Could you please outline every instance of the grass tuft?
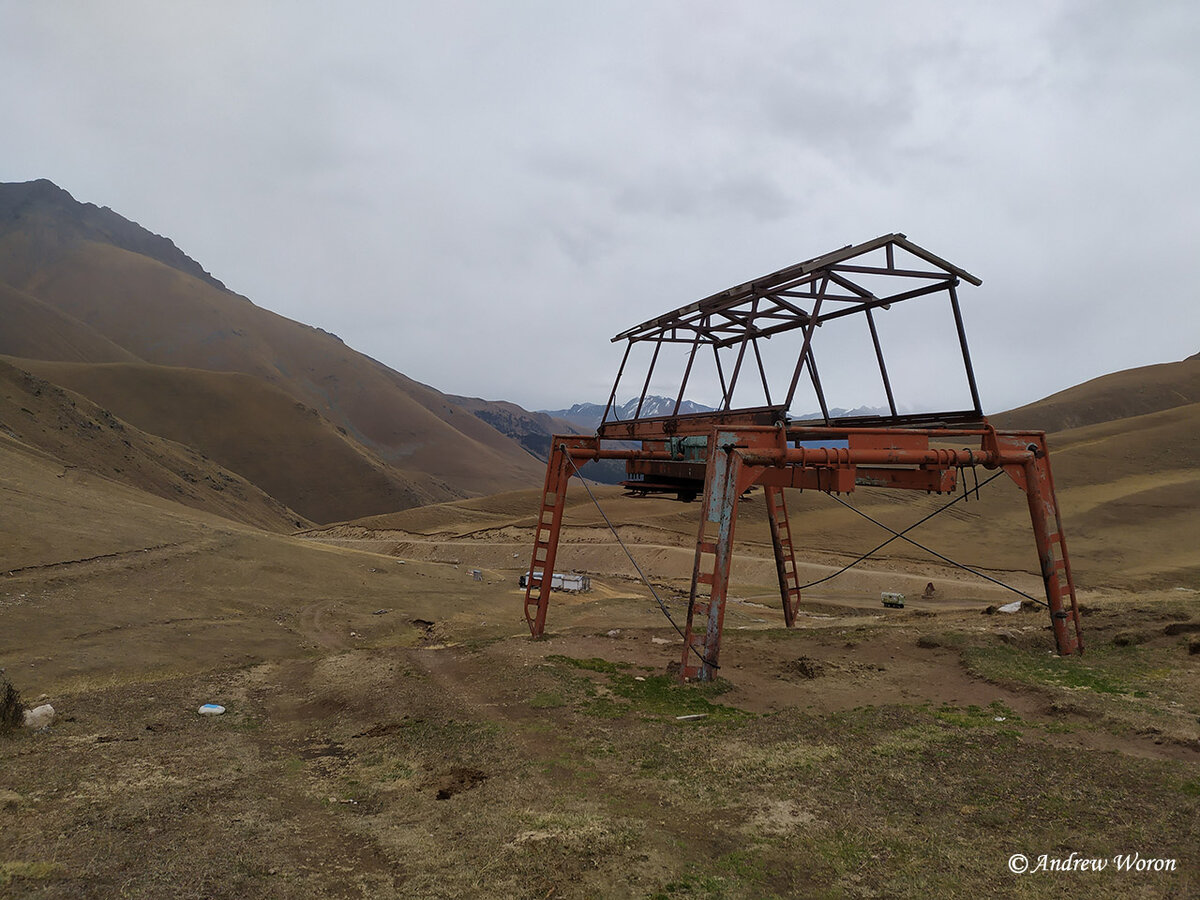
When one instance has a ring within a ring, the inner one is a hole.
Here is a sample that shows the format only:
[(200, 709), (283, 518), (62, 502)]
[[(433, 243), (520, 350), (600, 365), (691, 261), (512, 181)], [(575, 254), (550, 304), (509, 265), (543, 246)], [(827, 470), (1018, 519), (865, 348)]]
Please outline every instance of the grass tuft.
[(21, 699), (18, 690), (6, 679), (0, 685), (0, 734), (9, 734), (23, 724), (26, 705)]

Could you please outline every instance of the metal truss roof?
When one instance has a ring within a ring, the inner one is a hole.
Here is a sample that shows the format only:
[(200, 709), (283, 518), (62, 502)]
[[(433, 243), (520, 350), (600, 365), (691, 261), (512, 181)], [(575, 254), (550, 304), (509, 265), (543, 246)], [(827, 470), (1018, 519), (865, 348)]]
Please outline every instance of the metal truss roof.
[[(980, 419), (982, 415), (956, 293), (960, 280), (978, 286), (982, 280), (908, 240), (904, 234), (893, 233), (815, 257), (712, 295), (649, 320), (616, 335), (612, 342), (629, 342), (617, 381), (621, 379), (631, 347), (637, 342), (655, 342), (655, 350), (645, 382), (647, 388), (662, 344), (688, 344), (692, 347), (672, 418), (677, 418), (692, 368), (701, 347), (711, 347), (723, 393), (721, 414), (738, 411), (730, 408), (734, 387), (750, 349), (761, 377), (769, 406), (754, 408), (787, 415), (802, 373), (809, 372), (826, 424), (834, 423), (828, 413), (812, 348), (814, 330), (825, 322), (854, 315), (866, 317), (891, 414), (876, 421), (899, 424), (909, 416), (899, 416), (875, 322), (875, 311), (889, 309), (893, 304), (941, 293), (949, 295), (974, 409), (921, 416), (920, 421)], [(803, 342), (786, 394), (777, 392), (783, 403), (773, 402), (757, 340), (796, 329), (804, 329)], [(725, 374), (718, 350), (739, 346), (732, 372)], [(615, 383), (604, 422), (613, 408), (617, 387)], [(621, 430), (629, 432), (627, 420)]]

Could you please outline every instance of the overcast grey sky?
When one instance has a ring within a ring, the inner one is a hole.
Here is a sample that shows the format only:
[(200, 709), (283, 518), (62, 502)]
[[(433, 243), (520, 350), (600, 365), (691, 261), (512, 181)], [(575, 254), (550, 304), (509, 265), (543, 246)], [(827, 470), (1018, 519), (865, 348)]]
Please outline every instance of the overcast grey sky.
[[(81, 200), (107, 206), (172, 240), (230, 287), (266, 308), (333, 332), (355, 348), (442, 390), (550, 408), (606, 398), (622, 349), (608, 338), (633, 324), (750, 278), (838, 247), (896, 231), (984, 279), (960, 292), (984, 407), (996, 412), (1112, 370), (1182, 358), (1200, 350), (1196, 263), (1200, 216), (1200, 5), (1193, 2), (547, 2), (202, 2), (0, 0), (0, 181), (49, 178)], [(878, 402), (877, 389), (847, 364), (832, 392), (838, 406)], [(898, 355), (919, 360), (928, 349), (918, 330)], [(874, 366), (868, 345), (834, 353)]]

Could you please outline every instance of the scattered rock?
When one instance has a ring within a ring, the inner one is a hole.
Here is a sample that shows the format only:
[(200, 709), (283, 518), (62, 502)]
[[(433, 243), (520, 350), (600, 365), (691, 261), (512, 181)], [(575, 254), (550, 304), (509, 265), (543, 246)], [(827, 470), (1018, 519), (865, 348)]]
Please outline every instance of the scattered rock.
[(609, 637), (614, 638), (618, 637), (621, 633), (621, 629), (612, 629), (605, 634)]
[(35, 708), (24, 711), (24, 716), (23, 723), (25, 727), (39, 730), (48, 727), (53, 721), (56, 715), (53, 706), (49, 704), (44, 704)]

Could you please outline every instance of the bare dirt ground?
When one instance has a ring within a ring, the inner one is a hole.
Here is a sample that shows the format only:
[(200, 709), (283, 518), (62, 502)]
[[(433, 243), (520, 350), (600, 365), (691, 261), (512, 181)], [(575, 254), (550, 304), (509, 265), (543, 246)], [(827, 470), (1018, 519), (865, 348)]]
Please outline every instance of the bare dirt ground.
[[(717, 684), (678, 686), (666, 673), (682, 646), (622, 554), (581, 506), (564, 535), (563, 565), (593, 572), (593, 592), (554, 598), (545, 641), (528, 639), (515, 578), (527, 563), (530, 536), (520, 496), (420, 512), (424, 525), (374, 522), (294, 538), (243, 528), (101, 481), (68, 487), (53, 467), (24, 463), (0, 476), (0, 498), (20, 511), (22, 527), (0, 550), (0, 667), (29, 703), (52, 702), (60, 716), (48, 730), (0, 737), (0, 897), (644, 897), (661, 898), (983, 896), (1193, 897), (1200, 890), (1200, 593), (1181, 585), (1133, 591), (1093, 583), (1083, 596), (1085, 657), (1056, 658), (1044, 611), (981, 615), (1012, 596), (947, 567), (902, 557), (871, 564), (809, 591), (799, 628), (783, 629), (767, 544), (748, 518), (739, 549)], [(625, 538), (679, 617), (696, 506), (616, 500)], [(1104, 871), (1010, 873), (1009, 856), (1068, 858), (1107, 859)], [(879, 591), (898, 588), (916, 596), (932, 581), (938, 593), (898, 611), (879, 607)], [(802, 571), (819, 576), (847, 558), (827, 546), (806, 553)], [(1174, 860), (1174, 871), (1117, 871), (1114, 855)], [(994, 570), (1028, 590), (1038, 586), (1028, 573)], [(217, 719), (196, 715), (205, 701), (228, 707)]]

